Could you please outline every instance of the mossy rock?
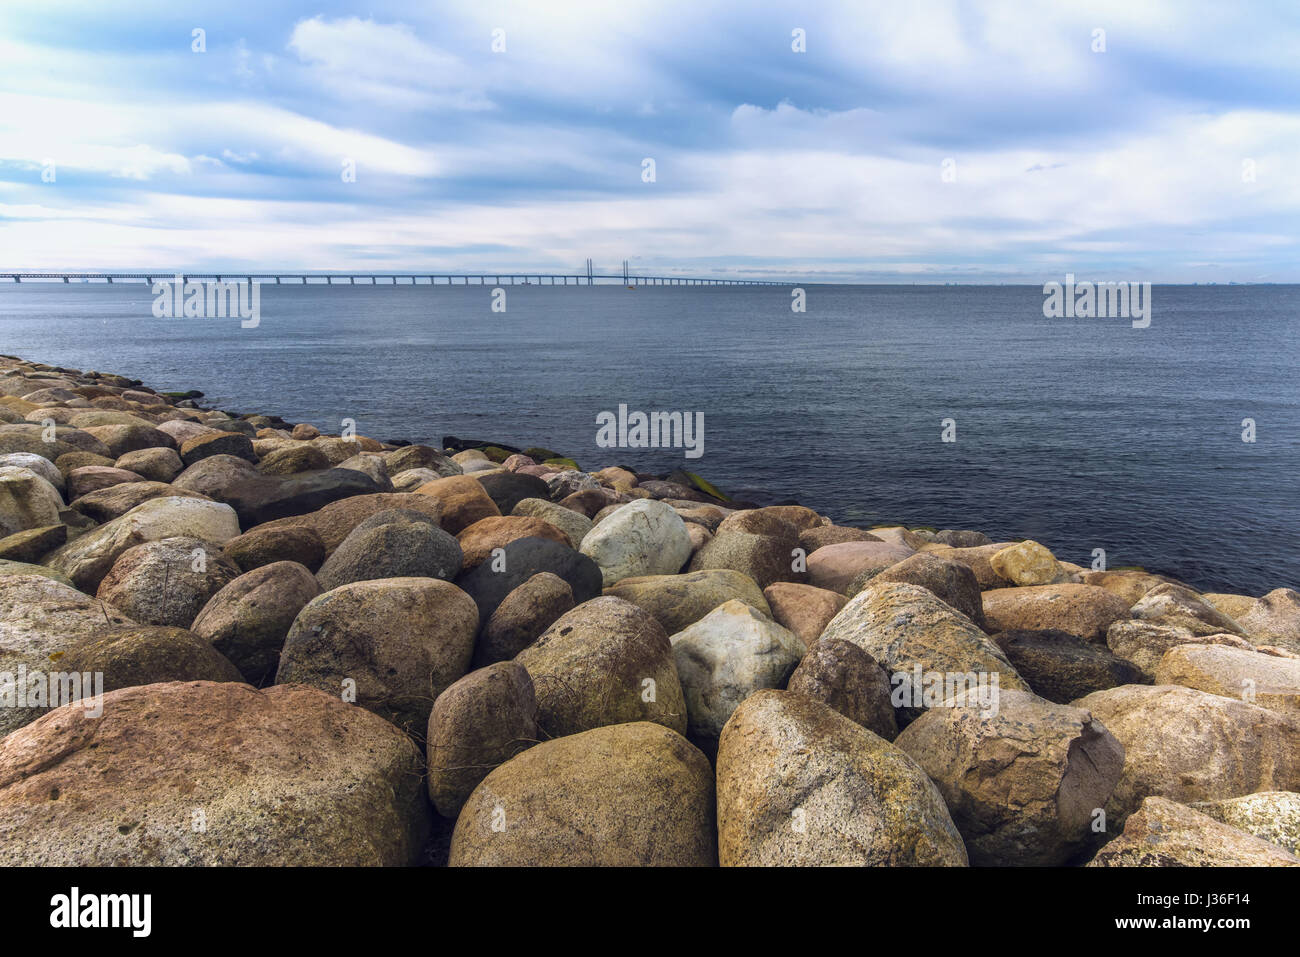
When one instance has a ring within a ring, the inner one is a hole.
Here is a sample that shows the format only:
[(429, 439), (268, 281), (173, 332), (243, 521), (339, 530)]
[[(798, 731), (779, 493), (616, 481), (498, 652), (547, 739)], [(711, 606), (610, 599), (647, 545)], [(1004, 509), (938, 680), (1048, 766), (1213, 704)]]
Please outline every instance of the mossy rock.
[(524, 454), (531, 458), (536, 462), (541, 463), (549, 459), (556, 459), (562, 457), (557, 452), (541, 447), (532, 447), (525, 449)]
[(512, 453), (507, 450), (495, 445), (490, 445), (479, 448), (493, 463), (503, 463), (509, 458)]
[(693, 485), (700, 491), (720, 500), (726, 501), (730, 501), (729, 497), (715, 487), (714, 485), (695, 473), (683, 470), (684, 474), (688, 477)]
[(544, 460), (541, 464), (560, 466), (581, 471), (576, 461), (565, 457), (555, 456)]

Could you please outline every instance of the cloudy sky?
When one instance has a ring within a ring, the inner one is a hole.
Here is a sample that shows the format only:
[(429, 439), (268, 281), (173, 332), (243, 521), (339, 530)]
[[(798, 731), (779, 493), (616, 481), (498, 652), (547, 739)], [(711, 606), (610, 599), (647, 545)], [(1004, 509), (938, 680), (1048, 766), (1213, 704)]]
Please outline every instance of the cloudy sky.
[(206, 268), (579, 271), (587, 256), (613, 271), (624, 257), (640, 272), (863, 281), (1044, 281), (1072, 270), (1082, 278), (1166, 281), (1300, 281), (1300, 3), (1173, 0), (1094, 2), (641, 2), (330, 2), (43, 2), (0, 5), (0, 269)]

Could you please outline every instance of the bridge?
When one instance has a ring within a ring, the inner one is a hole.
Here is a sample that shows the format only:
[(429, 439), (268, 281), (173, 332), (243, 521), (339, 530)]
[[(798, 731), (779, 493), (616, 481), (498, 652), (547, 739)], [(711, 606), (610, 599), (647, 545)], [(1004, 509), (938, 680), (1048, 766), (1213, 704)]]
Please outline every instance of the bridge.
[(24, 272), (0, 271), (0, 279), (13, 283), (32, 282), (142, 282), (148, 284), (174, 281), (179, 274), (182, 281), (255, 282), (271, 284), (308, 285), (590, 285), (612, 284), (656, 286), (730, 286), (745, 285), (790, 286), (790, 281), (734, 278), (634, 275), (625, 260), (621, 274), (601, 274), (595, 272), (589, 259), (583, 273), (546, 273), (510, 271), (480, 273), (342, 272), (323, 271), (255, 273), (240, 271), (202, 272), (189, 271), (166, 274), (157, 271), (137, 272)]

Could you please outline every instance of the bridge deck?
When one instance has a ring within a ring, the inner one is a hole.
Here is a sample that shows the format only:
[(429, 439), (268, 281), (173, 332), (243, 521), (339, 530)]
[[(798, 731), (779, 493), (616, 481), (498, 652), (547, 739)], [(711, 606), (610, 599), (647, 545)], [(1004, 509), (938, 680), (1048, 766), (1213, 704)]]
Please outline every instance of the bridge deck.
[[(513, 273), (446, 274), (374, 273), (331, 273), (327, 274), (301, 273), (194, 272), (180, 274), (181, 281), (243, 281), (280, 284), (331, 284), (486, 285), (591, 285), (615, 283), (631, 285), (754, 285), (787, 286), (793, 283), (783, 281), (737, 278), (581, 274)], [(67, 273), (63, 272), (0, 272), (0, 279), (16, 283), (27, 281), (98, 282), (138, 281), (147, 283), (175, 280), (177, 274), (142, 272)]]

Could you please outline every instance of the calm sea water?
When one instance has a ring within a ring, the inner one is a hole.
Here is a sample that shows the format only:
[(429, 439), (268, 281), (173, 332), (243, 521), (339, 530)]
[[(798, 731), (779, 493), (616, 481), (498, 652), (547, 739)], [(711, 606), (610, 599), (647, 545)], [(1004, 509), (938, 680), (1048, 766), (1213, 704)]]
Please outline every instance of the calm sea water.
[[(1152, 326), (1133, 330), (1128, 320), (1044, 319), (1040, 287), (808, 286), (808, 312), (793, 315), (785, 287), (507, 287), (507, 312), (491, 312), (491, 287), (263, 286), (260, 327), (242, 330), (236, 320), (157, 320), (145, 285), (0, 285), (0, 351), (54, 364), (126, 374), (159, 389), (201, 389), (218, 408), (284, 415), (334, 432), (349, 417), (363, 434), (436, 443), (447, 434), (553, 448), (592, 468), (620, 462), (655, 472), (685, 466), (726, 489), (755, 488), (813, 506), (842, 523), (891, 523), (979, 529), (998, 539), (1030, 536), (1085, 567), (1102, 547), (1110, 566), (1137, 564), (1176, 576), (1200, 588), (1260, 594), (1278, 586), (1300, 587), (1300, 482), (1300, 286), (1155, 287)], [(668, 452), (597, 449), (596, 414), (624, 403), (632, 410), (704, 412), (706, 454), (696, 461)], [(941, 442), (941, 419), (955, 419), (957, 442)], [(1257, 422), (1257, 442), (1242, 442), (1242, 419)]]

